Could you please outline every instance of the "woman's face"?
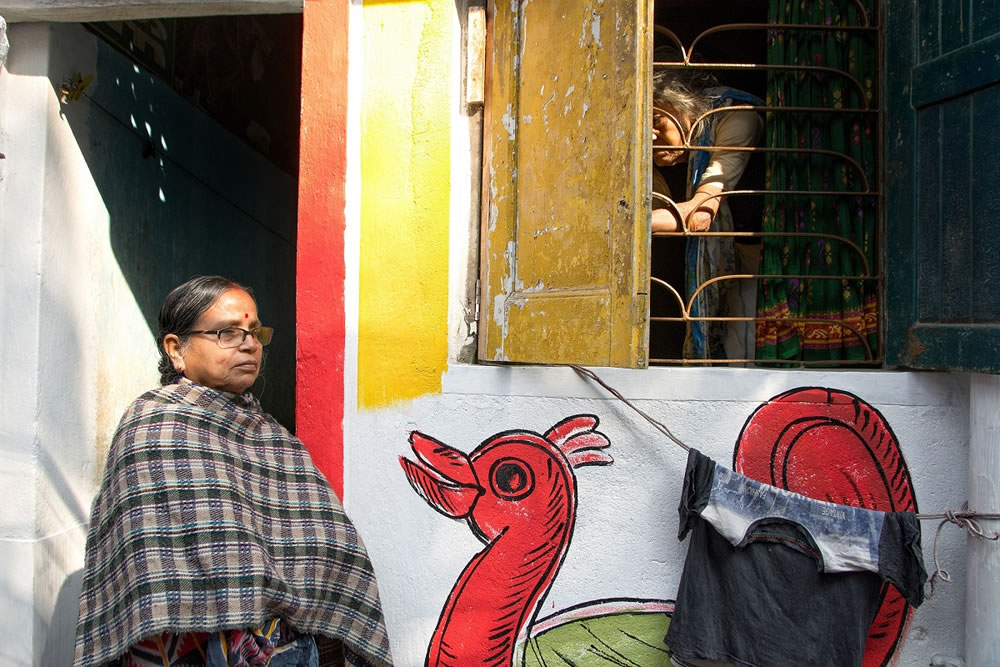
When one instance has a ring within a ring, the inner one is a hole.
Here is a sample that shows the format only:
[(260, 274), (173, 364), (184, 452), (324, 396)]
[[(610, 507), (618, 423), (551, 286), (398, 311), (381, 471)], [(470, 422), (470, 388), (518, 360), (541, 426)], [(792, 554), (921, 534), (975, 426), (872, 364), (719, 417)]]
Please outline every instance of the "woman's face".
[[(655, 165), (661, 167), (672, 166), (686, 161), (688, 156), (687, 150), (679, 149), (672, 149), (660, 148), (657, 146), (677, 146), (685, 144), (682, 130), (670, 115), (677, 117), (676, 113), (671, 109), (664, 107), (666, 113), (654, 108), (652, 128), (654, 149), (652, 158)], [(684, 119), (677, 118), (683, 123)]]
[[(262, 347), (255, 337), (248, 335), (238, 347), (224, 349), (219, 346), (217, 336), (213, 334), (190, 334), (183, 343), (174, 334), (164, 338), (164, 345), (175, 366), (188, 379), (208, 387), (237, 394), (241, 394), (251, 386), (258, 376), (262, 357)], [(190, 329), (195, 330), (215, 330), (232, 327), (251, 330), (261, 326), (255, 301), (246, 291), (231, 288), (223, 293), (199, 318)]]

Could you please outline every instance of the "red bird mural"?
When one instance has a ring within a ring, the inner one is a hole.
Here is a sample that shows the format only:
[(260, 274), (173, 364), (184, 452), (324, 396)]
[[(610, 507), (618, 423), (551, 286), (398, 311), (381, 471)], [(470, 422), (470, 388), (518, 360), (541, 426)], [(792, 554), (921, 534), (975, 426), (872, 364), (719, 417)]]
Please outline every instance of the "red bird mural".
[[(595, 600), (536, 621), (537, 612), (565, 557), (572, 535), (577, 508), (575, 467), (613, 463), (605, 450), (611, 443), (597, 428), (598, 417), (580, 414), (561, 421), (543, 434), (520, 430), (502, 432), (486, 440), (468, 455), (421, 433), (411, 432), (409, 440), (417, 460), (399, 459), (412, 487), (428, 504), (447, 517), (465, 520), (486, 546), (471, 559), (448, 596), (429, 645), (426, 665), (463, 667), (471, 665), (536, 667), (555, 664), (584, 666), (669, 664), (663, 639), (674, 604), (669, 600)], [(886, 420), (874, 407), (848, 392), (819, 388), (800, 388), (776, 396), (755, 409), (736, 440), (733, 469), (757, 480), (821, 500), (885, 511), (917, 511), (912, 483), (900, 447)], [(891, 663), (904, 636), (910, 610), (899, 592), (887, 584), (883, 587), (881, 608), (869, 632), (864, 665), (874, 667)]]
[(438, 511), (451, 518), (466, 518), (472, 530), (486, 545), (463, 570), (443, 609), (428, 651), (426, 664), (459, 667), (512, 665), (516, 645), (525, 639), (543, 598), (566, 554), (575, 521), (577, 498), (573, 469), (585, 465), (608, 465), (614, 460), (602, 450), (610, 445), (608, 438), (597, 430), (598, 418), (592, 415), (576, 415), (560, 422), (543, 434), (526, 431), (507, 431), (491, 437), (468, 455), (421, 433), (411, 432), (410, 443), (418, 461), (399, 458), (413, 489)]

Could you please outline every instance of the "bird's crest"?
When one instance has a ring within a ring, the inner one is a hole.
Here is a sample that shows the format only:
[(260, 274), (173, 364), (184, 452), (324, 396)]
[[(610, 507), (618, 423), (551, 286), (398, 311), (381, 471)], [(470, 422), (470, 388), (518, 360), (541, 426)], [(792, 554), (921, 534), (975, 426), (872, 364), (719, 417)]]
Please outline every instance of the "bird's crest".
[(544, 437), (557, 447), (566, 457), (571, 466), (575, 468), (585, 465), (607, 465), (613, 463), (613, 458), (602, 450), (610, 446), (610, 440), (602, 433), (595, 429), (600, 420), (594, 415), (581, 414), (569, 417), (559, 422), (545, 433)]

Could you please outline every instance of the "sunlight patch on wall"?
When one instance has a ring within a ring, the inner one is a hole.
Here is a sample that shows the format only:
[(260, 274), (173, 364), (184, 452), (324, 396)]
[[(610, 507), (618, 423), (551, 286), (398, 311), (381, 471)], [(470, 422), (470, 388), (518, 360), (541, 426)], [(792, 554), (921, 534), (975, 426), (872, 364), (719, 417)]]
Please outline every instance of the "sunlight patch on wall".
[(448, 87), (454, 7), (449, 2), (364, 5), (364, 72), (361, 115), (361, 236), (359, 281), (358, 364), (358, 405), (362, 408), (377, 407), (441, 390), (441, 373), (447, 369), (448, 228), (450, 189), (450, 92)]

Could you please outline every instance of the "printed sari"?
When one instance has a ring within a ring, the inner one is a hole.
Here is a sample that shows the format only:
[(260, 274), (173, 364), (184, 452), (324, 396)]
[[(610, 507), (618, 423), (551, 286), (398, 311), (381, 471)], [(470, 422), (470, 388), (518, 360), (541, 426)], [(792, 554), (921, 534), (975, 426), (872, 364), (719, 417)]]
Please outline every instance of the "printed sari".
[[(878, 356), (877, 207), (877, 112), (877, 83), (878, 42), (876, 30), (772, 30), (768, 33), (768, 65), (813, 66), (825, 70), (768, 70), (767, 106), (860, 110), (846, 113), (782, 111), (767, 114), (766, 147), (820, 150), (824, 153), (774, 152), (766, 153), (766, 188), (773, 191), (799, 190), (809, 193), (765, 197), (763, 232), (806, 233), (802, 236), (776, 236), (763, 238), (761, 274), (788, 278), (763, 278), (758, 282), (756, 352), (757, 360), (860, 361)], [(770, 0), (770, 23), (858, 27), (872, 25), (878, 12), (873, 0)]]

